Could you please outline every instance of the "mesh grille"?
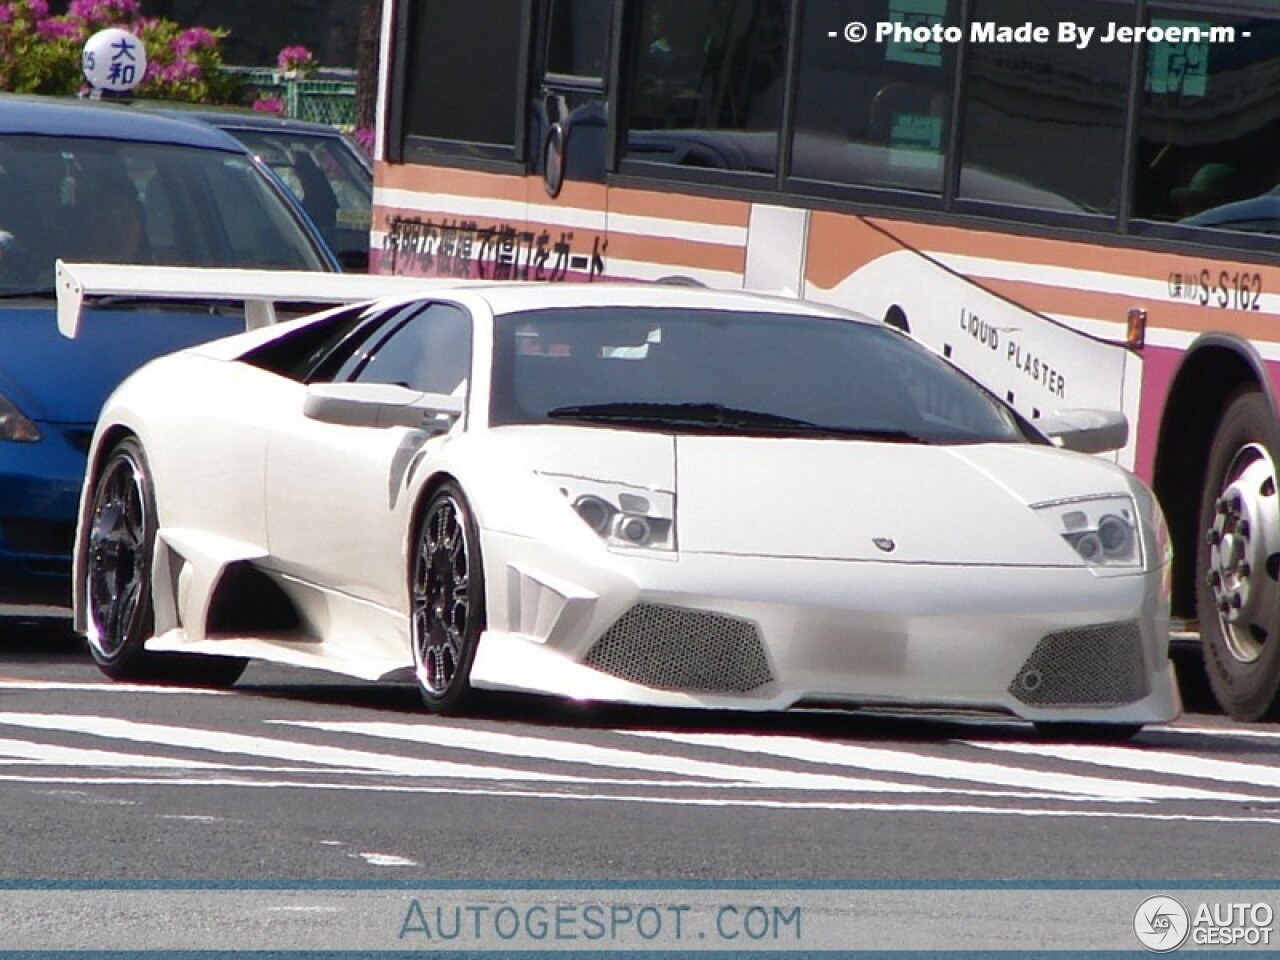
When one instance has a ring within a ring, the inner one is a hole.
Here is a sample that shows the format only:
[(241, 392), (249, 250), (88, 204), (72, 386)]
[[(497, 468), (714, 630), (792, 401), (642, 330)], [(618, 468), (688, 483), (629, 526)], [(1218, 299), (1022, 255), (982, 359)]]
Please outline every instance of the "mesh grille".
[(1086, 627), (1045, 635), (1025, 662), (1009, 688), (1010, 694), (1024, 703), (1035, 706), (1114, 705), (1131, 703), (1150, 695), (1149, 676), (1143, 653), (1141, 633), (1135, 620)]
[(754, 623), (726, 616), (655, 604), (638, 604), (626, 612), (591, 648), (583, 663), (602, 672), (646, 686), (668, 690), (746, 692), (772, 680), (759, 632)]

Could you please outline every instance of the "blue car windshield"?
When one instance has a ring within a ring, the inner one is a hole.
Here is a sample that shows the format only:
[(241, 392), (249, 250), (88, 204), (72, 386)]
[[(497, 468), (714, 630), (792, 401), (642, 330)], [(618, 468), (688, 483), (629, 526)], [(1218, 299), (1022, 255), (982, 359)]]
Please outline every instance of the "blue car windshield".
[(1016, 442), (1030, 438), (1010, 410), (950, 365), (896, 331), (870, 323), (786, 313), (650, 307), (551, 308), (496, 317), (490, 425), (560, 423), (661, 431), (877, 439), (896, 442), (949, 443)]
[(27, 135), (0, 139), (0, 294), (53, 288), (54, 260), (186, 266), (324, 270), (325, 262), (292, 208), (248, 156), (176, 145)]

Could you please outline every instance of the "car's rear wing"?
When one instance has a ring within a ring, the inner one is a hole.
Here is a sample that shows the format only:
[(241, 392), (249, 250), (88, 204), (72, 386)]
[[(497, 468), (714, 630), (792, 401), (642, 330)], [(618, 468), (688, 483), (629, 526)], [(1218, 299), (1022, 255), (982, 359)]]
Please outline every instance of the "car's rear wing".
[(147, 266), (71, 262), (56, 261), (57, 323), (62, 335), (74, 339), (78, 332), (85, 298), (93, 296), (124, 296), (141, 298), (239, 302), (243, 304), (247, 330), (276, 323), (276, 303), (338, 304), (418, 294), (466, 282), (439, 279), (318, 272)]

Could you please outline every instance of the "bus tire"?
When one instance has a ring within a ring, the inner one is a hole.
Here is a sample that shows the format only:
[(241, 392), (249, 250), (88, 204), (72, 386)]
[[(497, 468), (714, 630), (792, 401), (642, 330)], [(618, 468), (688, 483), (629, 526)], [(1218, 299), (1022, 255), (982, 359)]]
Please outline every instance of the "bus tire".
[(1201, 538), (1196, 551), (1197, 610), (1205, 670), (1217, 702), (1235, 720), (1256, 721), (1275, 717), (1280, 711), (1280, 497), (1274, 452), (1276, 427), (1268, 396), (1251, 386), (1238, 391), (1228, 403), (1210, 447), (1199, 514)]

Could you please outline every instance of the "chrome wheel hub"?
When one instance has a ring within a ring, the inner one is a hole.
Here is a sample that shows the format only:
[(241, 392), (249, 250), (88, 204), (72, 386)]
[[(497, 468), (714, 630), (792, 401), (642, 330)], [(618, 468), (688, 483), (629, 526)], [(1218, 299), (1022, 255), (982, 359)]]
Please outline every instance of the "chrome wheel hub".
[(1249, 444), (1240, 450), (1227, 473), (1225, 485), (1216, 502), (1215, 514), (1206, 535), (1209, 555), (1207, 582), (1216, 606), (1227, 648), (1233, 657), (1245, 663), (1257, 660), (1273, 626), (1278, 588), (1276, 577), (1280, 570), (1280, 510), (1277, 503), (1276, 470), (1269, 454), (1260, 444)]
[(424, 523), (416, 553), (412, 589), (412, 600), (415, 665), (418, 679), (424, 690), (440, 696), (448, 691), (461, 665), (469, 624), (469, 553), (465, 527), (457, 504), (449, 497), (436, 504)]

